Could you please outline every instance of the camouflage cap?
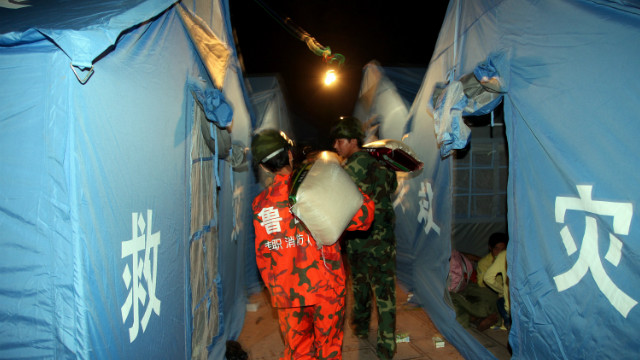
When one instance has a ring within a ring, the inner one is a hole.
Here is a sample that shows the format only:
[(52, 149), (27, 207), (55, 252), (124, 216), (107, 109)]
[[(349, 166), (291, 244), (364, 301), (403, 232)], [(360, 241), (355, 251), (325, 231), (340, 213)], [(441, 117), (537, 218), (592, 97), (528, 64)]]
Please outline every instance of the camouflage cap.
[(331, 130), (330, 136), (332, 140), (343, 138), (350, 139), (356, 139), (363, 142), (364, 136), (363, 126), (360, 120), (355, 117), (351, 116), (344, 116), (339, 119), (336, 125), (335, 124)]
[(253, 160), (257, 163), (262, 163), (268, 160), (282, 151), (285, 150), (293, 145), (292, 141), (283, 132), (272, 129), (266, 129), (253, 136), (251, 144), (251, 152), (253, 156)]

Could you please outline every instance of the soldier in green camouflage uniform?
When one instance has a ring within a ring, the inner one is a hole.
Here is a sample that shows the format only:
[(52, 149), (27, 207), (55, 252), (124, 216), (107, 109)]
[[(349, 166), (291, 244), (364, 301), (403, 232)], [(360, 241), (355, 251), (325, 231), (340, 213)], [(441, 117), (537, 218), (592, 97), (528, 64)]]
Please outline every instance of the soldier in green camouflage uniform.
[(396, 272), (396, 241), (394, 231), (395, 215), (392, 204), (392, 196), (397, 186), (396, 174), (387, 168), (371, 155), (361, 149), (364, 134), (361, 121), (354, 117), (343, 117), (331, 131), (334, 150), (346, 160), (344, 167), (360, 189), (371, 197), (375, 204), (374, 222), (368, 231), (357, 231), (345, 233), (344, 237), (354, 297), (352, 324), (357, 337), (366, 338), (368, 334), (374, 295), (378, 314), (377, 354), (380, 359), (392, 359), (396, 349), (395, 334), (396, 312), (396, 296), (395, 292)]

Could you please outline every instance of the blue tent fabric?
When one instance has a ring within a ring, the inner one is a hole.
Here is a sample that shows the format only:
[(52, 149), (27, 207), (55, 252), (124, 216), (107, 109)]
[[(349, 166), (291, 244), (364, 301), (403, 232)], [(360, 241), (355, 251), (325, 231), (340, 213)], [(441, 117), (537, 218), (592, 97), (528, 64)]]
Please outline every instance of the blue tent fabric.
[(440, 151), (442, 158), (450, 155), (455, 149), (463, 149), (468, 142), (471, 132), (470, 128), (464, 124), (462, 117), (463, 111), (467, 104), (468, 100), (464, 93), (463, 87), (461, 81), (450, 81), (445, 87), (434, 103), (430, 105), (434, 110), (434, 126), (438, 142), (440, 145)]
[(365, 123), (367, 130), (365, 136), (365, 142), (375, 141), (379, 139), (393, 139), (400, 140), (406, 125), (409, 109), (421, 85), (426, 69), (414, 67), (394, 67), (382, 66), (375, 60), (365, 65), (363, 72), (363, 78), (360, 90), (360, 97), (356, 104), (353, 115)]
[(63, 4), (53, 1), (30, 1), (28, 6), (13, 11), (5, 9), (0, 9), (0, 18), (11, 19), (0, 24), (0, 42), (3, 46), (50, 40), (60, 47), (70, 59), (73, 65), (83, 69), (90, 68), (96, 58), (116, 42), (122, 32), (156, 16), (173, 4), (174, 0), (157, 0), (153, 1), (139, 0), (131, 1), (124, 4), (119, 1), (101, 1), (93, 0), (74, 4), (68, 3)]
[[(243, 326), (247, 300), (247, 284), (251, 278), (246, 269), (255, 264), (247, 264), (247, 248), (254, 245), (251, 204), (251, 190), (256, 186), (255, 173), (247, 160), (240, 166), (232, 165), (231, 161), (223, 160), (221, 170), (222, 181), (220, 203), (221, 210), (219, 236), (220, 241), (218, 257), (223, 290), (221, 312), (224, 332), (219, 334), (213, 341), (208, 358), (215, 360), (224, 358), (227, 340), (237, 340)], [(234, 43), (229, 18), (229, 8), (228, 1), (213, 1), (214, 9), (207, 14), (203, 14), (199, 9), (209, 9), (207, 1), (199, 0), (193, 4), (216, 35), (226, 43), (232, 54), (227, 70), (222, 91), (233, 112), (233, 130), (231, 134), (235, 150), (241, 151), (249, 145), (255, 119), (250, 105), (249, 96), (243, 80), (243, 76)], [(221, 14), (223, 21), (220, 22), (217, 14)]]
[[(511, 308), (513, 323), (509, 337), (514, 359), (638, 358), (638, 338), (631, 329), (639, 328), (638, 302), (640, 290), (632, 284), (639, 272), (638, 247), (634, 234), (638, 221), (633, 209), (638, 202), (638, 175), (633, 166), (639, 160), (631, 148), (638, 129), (634, 119), (640, 111), (640, 105), (633, 97), (639, 93), (637, 59), (640, 54), (640, 21), (637, 1), (551, 1), (487, 0), (476, 2), (451, 1), (424, 84), (432, 92), (436, 83), (446, 81), (453, 69), (456, 79), (475, 70), (479, 64), (493, 63), (504, 84), (504, 115), (509, 151), (508, 217), (510, 241), (507, 256)], [(447, 338), (464, 354), (464, 338)], [(504, 61), (495, 61), (498, 53)], [(616, 161), (623, 153), (624, 160)]]
[(251, 103), (255, 115), (254, 132), (257, 132), (265, 128), (271, 128), (283, 131), (287, 134), (293, 134), (290, 116), (286, 104), (286, 100), (281, 85), (281, 79), (276, 75), (264, 75), (247, 77), (246, 81)]
[(243, 328), (247, 296), (247, 269), (255, 266), (255, 260), (251, 263), (247, 257), (247, 249), (253, 245), (252, 213), (250, 207), (252, 190), (256, 185), (252, 167), (246, 161), (238, 165), (231, 159), (236, 151), (242, 152), (249, 143), (255, 119), (250, 104), (248, 92), (245, 86), (237, 55), (229, 21), (229, 6), (226, 0), (198, 0), (181, 4), (199, 16), (197, 22), (206, 25), (224, 44), (231, 53), (224, 78), (214, 83), (223, 83), (222, 94), (233, 112), (231, 139), (233, 145), (228, 158), (222, 159), (219, 165), (219, 207), (217, 236), (219, 240), (217, 253), (219, 276), (216, 280), (219, 285), (218, 296), (219, 330), (208, 346), (208, 359), (223, 359), (226, 349), (226, 340), (236, 340)]
[[(192, 130), (197, 107), (190, 86), (197, 83), (204, 94), (216, 88), (208, 70), (196, 50), (172, 1), (149, 0), (141, 1), (91, 1), (85, 2), (33, 1), (17, 9), (0, 8), (0, 90), (3, 105), (0, 109), (0, 236), (2, 275), (0, 282), (0, 317), (1, 321), (0, 358), (186, 358), (192, 355), (191, 275), (200, 270), (190, 268), (190, 233), (206, 242), (205, 259), (225, 259), (217, 274), (204, 270), (208, 293), (194, 300), (212, 314), (207, 320), (219, 330), (207, 341), (204, 357), (222, 359), (226, 340), (238, 336), (244, 317), (244, 268), (245, 244), (249, 239), (248, 200), (241, 196), (243, 188), (251, 187), (253, 176), (248, 169), (231, 168), (231, 161), (221, 160), (219, 185), (212, 171), (204, 175), (220, 189), (219, 218), (208, 218), (201, 228), (192, 228), (189, 218), (194, 211), (189, 199), (192, 194), (191, 171)], [(219, 117), (228, 122), (233, 111), (234, 144), (248, 144), (251, 124), (236, 63), (227, 74), (215, 111), (226, 110)], [(95, 68), (92, 76), (81, 82), (70, 65)], [(227, 4), (214, 3), (217, 11), (228, 17)], [(228, 28), (215, 24), (222, 37), (229, 39)], [(213, 158), (196, 158), (197, 163), (211, 163)]]
[[(439, 330), (459, 351), (466, 359), (490, 359), (495, 357), (467, 332), (455, 319), (455, 313), (451, 305), (446, 285), (451, 244), (452, 220), (451, 157), (442, 158), (434, 131), (436, 121), (424, 110), (430, 108), (432, 87), (423, 84), (411, 108), (407, 122), (409, 131), (405, 135), (403, 141), (413, 149), (425, 165), (420, 172), (399, 176), (399, 189), (395, 203), (396, 214), (397, 260), (398, 279), (407, 286), (415, 294), (416, 300), (425, 310)], [(424, 136), (420, 134), (433, 134), (433, 136)], [(425, 80), (429, 79), (429, 69)]]
[(427, 68), (413, 67), (404, 67), (384, 66), (383, 69), (385, 76), (391, 80), (395, 86), (395, 89), (408, 106), (406, 107), (410, 107), (414, 100), (419, 90)]
[(230, 125), (233, 117), (233, 112), (230, 106), (226, 101), (222, 92), (214, 88), (208, 88), (203, 91), (200, 89), (195, 89), (194, 92), (198, 100), (203, 107), (208, 120), (213, 122), (220, 127), (226, 127)]
[(395, 232), (397, 240), (397, 276), (399, 284), (415, 295), (411, 299), (425, 309), (442, 334), (454, 344), (465, 357), (477, 359), (492, 358), (491, 353), (477, 342), (455, 319), (455, 313), (451, 307), (446, 286), (451, 245), (452, 219), (451, 158), (442, 159), (434, 130), (435, 122), (429, 112), (433, 111), (431, 105), (432, 89), (424, 84), (425, 69), (410, 68), (399, 71), (372, 62), (365, 67), (359, 100), (354, 113), (357, 117), (379, 119), (379, 124), (365, 123), (365, 127), (380, 126), (380, 137), (401, 140), (413, 150), (424, 164), (423, 169), (412, 173), (398, 172), (399, 185), (393, 200), (396, 214)]
[[(184, 344), (165, 349), (153, 346), (156, 336), (183, 328), (185, 321), (183, 287), (164, 288), (161, 284), (183, 284), (183, 263), (171, 259), (184, 257), (184, 245), (178, 241), (185, 233), (184, 222), (171, 213), (184, 205), (184, 171), (174, 171), (176, 165), (185, 166), (185, 127), (182, 104), (160, 108), (146, 105), (168, 97), (184, 98), (184, 85), (176, 86), (185, 73), (168, 72), (166, 76), (175, 78), (173, 83), (158, 84), (156, 97), (140, 98), (139, 88), (118, 86), (133, 78), (145, 83), (152, 74), (133, 71), (138, 63), (152, 63), (160, 58), (134, 51), (134, 44), (153, 44), (164, 33), (163, 26), (179, 29), (181, 25), (177, 17), (165, 16), (157, 23), (151, 23), (121, 40), (121, 51), (103, 59), (102, 68), (86, 85), (80, 85), (69, 70), (68, 61), (53, 44), (36, 43), (34, 48), (11, 48), (14, 57), (21, 60), (18, 65), (10, 56), (2, 56), (3, 94), (30, 92), (26, 102), (18, 99), (2, 111), (3, 198), (16, 199), (2, 204), (4, 278), (2, 282), (3, 328), (21, 329), (2, 339), (2, 357), (15, 358), (23, 356), (42, 357), (123, 358), (132, 353), (184, 354)], [(175, 41), (164, 42), (157, 50), (177, 54), (190, 54), (181, 32), (174, 31)], [(44, 69), (50, 76), (37, 73), (41, 78), (26, 83), (23, 75), (32, 73), (35, 69)], [(140, 137), (155, 139), (141, 148)], [(119, 65), (120, 61), (132, 65), (123, 72)], [(17, 176), (34, 179), (20, 183)], [(154, 119), (153, 123), (129, 119)], [(158, 157), (164, 161), (141, 161)], [(138, 266), (142, 260), (152, 265)]]
[[(446, 157), (456, 150), (464, 149), (470, 143), (471, 129), (464, 123), (463, 116), (476, 116), (490, 114), (502, 101), (502, 94), (508, 87), (508, 80), (500, 76), (496, 69), (505, 61), (503, 53), (491, 54), (486, 62), (479, 65), (475, 68), (472, 74), (466, 75), (460, 80), (449, 79), (446, 83), (440, 83), (436, 85), (431, 101), (430, 106), (433, 110), (436, 136), (439, 144), (441, 156)], [(449, 77), (454, 73), (450, 72)]]
[(379, 124), (365, 123), (365, 127), (375, 125), (380, 127), (380, 137), (401, 140), (413, 150), (424, 164), (423, 169), (412, 173), (398, 172), (398, 188), (394, 198), (394, 207), (396, 215), (395, 231), (397, 242), (397, 277), (399, 283), (414, 295), (411, 301), (419, 304), (429, 315), (438, 329), (460, 352), (466, 359), (490, 359), (495, 357), (476, 340), (458, 323), (448, 295), (446, 283), (451, 249), (452, 223), (452, 157), (442, 158), (434, 129), (435, 125), (432, 103), (433, 87), (436, 83), (433, 70), (416, 68), (398, 69), (381, 66), (376, 62), (370, 62), (365, 68), (359, 98), (354, 115), (363, 119), (378, 119)]
[[(397, 198), (398, 278), (408, 284), (443, 335), (467, 358), (494, 358), (491, 354), (456, 323), (444, 291), (448, 256), (450, 252), (450, 179), (449, 158), (433, 159), (433, 154), (442, 151), (442, 146), (435, 143), (437, 108), (429, 103), (440, 84), (458, 81), (468, 74), (475, 74), (479, 81), (495, 79), (492, 90), (502, 93), (509, 152), (508, 227), (511, 238), (508, 253), (511, 310), (514, 321), (509, 338), (514, 358), (612, 358), (637, 358), (638, 343), (631, 330), (638, 327), (637, 302), (640, 297), (632, 282), (638, 272), (637, 245), (633, 240), (634, 223), (633, 208), (637, 201), (637, 175), (632, 169), (637, 157), (629, 147), (636, 132), (633, 120), (640, 109), (632, 94), (639, 94), (635, 61), (640, 53), (638, 2), (600, 1), (544, 1), (533, 4), (526, 1), (487, 0), (476, 2), (451, 1), (421, 89), (411, 108), (403, 138), (425, 163), (424, 172), (403, 176)], [(431, 219), (441, 232), (424, 230), (426, 219)], [(613, 160), (624, 152), (624, 164), (617, 165)], [(425, 134), (434, 134), (433, 143), (425, 141)], [(432, 194), (432, 199), (421, 198), (419, 194)], [(482, 110), (490, 111), (497, 101)]]

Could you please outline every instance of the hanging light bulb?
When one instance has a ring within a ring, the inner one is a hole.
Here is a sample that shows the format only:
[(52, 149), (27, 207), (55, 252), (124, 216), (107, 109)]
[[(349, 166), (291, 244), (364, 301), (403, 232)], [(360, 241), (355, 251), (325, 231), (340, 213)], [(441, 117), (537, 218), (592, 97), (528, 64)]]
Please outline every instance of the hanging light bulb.
[(334, 69), (329, 69), (325, 74), (324, 82), (326, 86), (329, 86), (334, 83), (337, 79), (337, 75)]
[(322, 45), (306, 31), (294, 23), (291, 18), (288, 17), (284, 18), (265, 4), (260, 0), (254, 0), (275, 19), (281, 23), (289, 33), (298, 39), (306, 43), (308, 48), (316, 55), (321, 56), (324, 63), (330, 66), (329, 70), (325, 74), (324, 82), (326, 86), (330, 86), (338, 80), (338, 71), (345, 61), (345, 56), (338, 53), (332, 53), (330, 47)]

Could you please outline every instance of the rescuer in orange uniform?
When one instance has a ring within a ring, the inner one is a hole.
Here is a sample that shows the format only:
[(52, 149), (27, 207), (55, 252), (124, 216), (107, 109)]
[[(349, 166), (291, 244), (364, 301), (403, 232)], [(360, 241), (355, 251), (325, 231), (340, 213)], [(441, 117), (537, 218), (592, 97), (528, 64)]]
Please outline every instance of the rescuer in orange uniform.
[[(288, 203), (289, 188), (293, 166), (292, 143), (280, 132), (268, 128), (253, 137), (251, 147), (254, 161), (275, 176), (273, 183), (255, 198), (252, 205), (254, 216), (256, 259), (259, 270), (266, 286), (270, 290), (272, 304), (278, 311), (279, 322), (285, 345), (284, 359), (342, 359), (343, 326), (345, 318), (346, 278), (339, 242), (320, 247), (302, 224), (291, 213)], [(349, 224), (347, 230), (365, 230), (372, 224), (374, 213), (374, 203), (364, 194), (364, 203)]]

